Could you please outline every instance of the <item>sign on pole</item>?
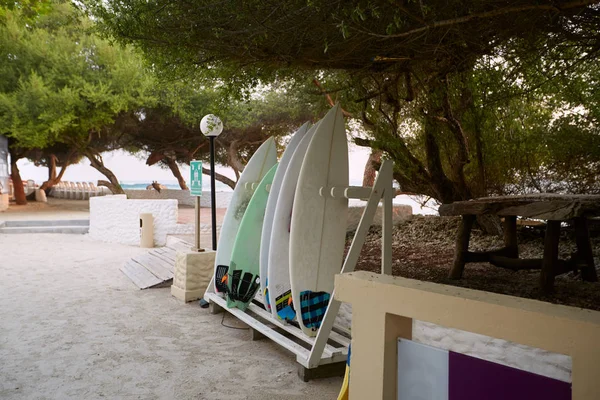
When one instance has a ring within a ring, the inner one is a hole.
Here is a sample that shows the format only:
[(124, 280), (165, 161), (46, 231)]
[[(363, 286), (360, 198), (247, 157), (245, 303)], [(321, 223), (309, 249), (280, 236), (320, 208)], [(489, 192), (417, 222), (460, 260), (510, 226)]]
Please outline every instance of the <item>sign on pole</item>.
[(190, 162), (190, 194), (193, 196), (202, 196), (202, 161), (197, 161), (195, 160)]

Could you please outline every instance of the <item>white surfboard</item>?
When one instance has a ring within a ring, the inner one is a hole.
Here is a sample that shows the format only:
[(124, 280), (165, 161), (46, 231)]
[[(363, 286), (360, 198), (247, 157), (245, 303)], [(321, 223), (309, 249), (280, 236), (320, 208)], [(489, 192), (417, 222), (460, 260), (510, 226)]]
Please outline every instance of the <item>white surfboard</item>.
[(311, 139), (319, 123), (312, 126), (301, 140), (292, 156), (285, 173), (274, 213), (268, 260), (269, 267), (267, 271), (269, 304), (271, 304), (271, 312), (274, 318), (291, 321), (296, 316), (291, 300), (291, 291), (289, 267), (290, 225), (296, 185), (304, 157)]
[(226, 282), (222, 280), (227, 273), (236, 236), (243, 216), (254, 191), (265, 175), (277, 161), (277, 156), (275, 142), (272, 136), (260, 146), (251, 158), (240, 176), (235, 188), (229, 205), (225, 214), (220, 233), (215, 260), (215, 292), (224, 292), (226, 287)]
[(294, 133), (281, 158), (271, 186), (265, 212), (260, 244), (260, 276), (261, 292), (263, 296), (265, 308), (269, 311), (270, 309), (269, 297), (266, 292), (268, 279), (267, 273), (270, 243), (273, 221), (275, 209), (285, 173), (296, 148), (308, 130), (310, 123), (308, 122), (303, 125)]
[(348, 200), (344, 198), (334, 198), (329, 195), (321, 196), (319, 191), (328, 192), (330, 187), (347, 187), (349, 183), (348, 148), (345, 130), (345, 124), (340, 107), (336, 104), (321, 121), (308, 147), (299, 176), (294, 201), (292, 216), (290, 242), (290, 276), (293, 300), (298, 315), (297, 319), (304, 333), (310, 336), (315, 336), (320, 326), (332, 294), (335, 274), (340, 272), (342, 266), (347, 224)]

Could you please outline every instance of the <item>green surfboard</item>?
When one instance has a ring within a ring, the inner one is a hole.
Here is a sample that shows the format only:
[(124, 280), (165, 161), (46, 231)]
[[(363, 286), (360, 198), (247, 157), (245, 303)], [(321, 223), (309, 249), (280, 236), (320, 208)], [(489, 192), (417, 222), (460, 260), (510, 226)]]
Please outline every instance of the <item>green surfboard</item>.
[(234, 243), (230, 266), (227, 276), (227, 304), (229, 308), (234, 307), (245, 310), (260, 287), (259, 268), (261, 234), (269, 192), (268, 190), (273, 180), (278, 164), (275, 164), (266, 174), (257, 187), (247, 207), (243, 217)]

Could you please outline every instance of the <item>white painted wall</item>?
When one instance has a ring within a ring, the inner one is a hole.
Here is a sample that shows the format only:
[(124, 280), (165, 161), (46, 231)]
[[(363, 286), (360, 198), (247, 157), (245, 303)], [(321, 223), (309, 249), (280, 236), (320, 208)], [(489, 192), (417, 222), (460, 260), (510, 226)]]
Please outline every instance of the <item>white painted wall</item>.
[(173, 199), (157, 200), (139, 200), (127, 199), (126, 195), (112, 195), (114, 196), (94, 197), (90, 199), (90, 225), (89, 234), (91, 238), (106, 242), (119, 243), (138, 246), (140, 242), (140, 229), (139, 214), (144, 213), (152, 213), (154, 220), (154, 246), (162, 246), (166, 245), (167, 234), (174, 233), (177, 229), (178, 207), (178, 201)]
[[(160, 193), (155, 190), (124, 190), (129, 199), (149, 199), (153, 200), (162, 199), (174, 199), (178, 200), (180, 205), (195, 206), (195, 198), (191, 196), (189, 191), (185, 190), (177, 190), (163, 189)], [(217, 208), (227, 208), (232, 196), (233, 192), (220, 192), (216, 191), (216, 202)], [(204, 191), (201, 197), (201, 207), (210, 207), (211, 204), (210, 191)]]

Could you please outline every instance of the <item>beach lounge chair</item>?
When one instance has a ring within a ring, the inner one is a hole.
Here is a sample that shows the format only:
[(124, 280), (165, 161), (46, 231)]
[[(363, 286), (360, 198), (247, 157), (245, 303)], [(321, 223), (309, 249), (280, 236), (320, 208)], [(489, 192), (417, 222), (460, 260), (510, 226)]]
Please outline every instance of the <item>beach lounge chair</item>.
[(86, 200), (89, 199), (89, 194), (85, 188), (84, 188), (82, 183), (80, 182), (76, 182), (76, 186), (79, 194), (79, 198), (82, 200)]
[(69, 182), (71, 181), (67, 182), (66, 183), (68, 189), (66, 198), (71, 199), (76, 199), (77, 194), (77, 190), (75, 185), (74, 182)]
[(52, 191), (51, 193), (52, 197), (59, 198), (61, 198), (64, 194), (64, 186), (63, 182), (60, 182), (58, 183), (52, 187)]
[(87, 182), (82, 182), (82, 184), (84, 192), (88, 199), (95, 195), (91, 188)]
[(89, 185), (91, 189), (94, 194), (94, 196), (100, 196), (104, 195), (101, 189), (102, 188), (97, 187), (94, 182), (89, 182)]
[(69, 181), (65, 181), (63, 185), (63, 194), (62, 198), (67, 199), (69, 198), (71, 189), (70, 188), (70, 183)]

